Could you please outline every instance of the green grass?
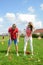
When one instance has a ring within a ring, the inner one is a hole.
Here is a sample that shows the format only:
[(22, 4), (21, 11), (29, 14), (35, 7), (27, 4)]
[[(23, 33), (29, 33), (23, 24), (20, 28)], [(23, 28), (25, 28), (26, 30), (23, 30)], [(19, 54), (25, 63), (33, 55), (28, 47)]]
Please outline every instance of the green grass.
[[(12, 41), (12, 44), (9, 56), (7, 58), (5, 55), (7, 50), (8, 42), (8, 37), (5, 37), (5, 41), (6, 40), (2, 46), (2, 43), (0, 41), (0, 65), (43, 65), (43, 39), (39, 40), (37, 38), (33, 38), (33, 44), (34, 50), (34, 54), (33, 58), (31, 58), (31, 54), (24, 56), (23, 52), (24, 44), (24, 38), (20, 38), (20, 41), (18, 45), (19, 47), (19, 52), (20, 56), (18, 57), (16, 56), (15, 47)], [(28, 51), (32, 52), (30, 50), (30, 45), (28, 43), (27, 50)], [(1, 36), (0, 39), (1, 41)]]

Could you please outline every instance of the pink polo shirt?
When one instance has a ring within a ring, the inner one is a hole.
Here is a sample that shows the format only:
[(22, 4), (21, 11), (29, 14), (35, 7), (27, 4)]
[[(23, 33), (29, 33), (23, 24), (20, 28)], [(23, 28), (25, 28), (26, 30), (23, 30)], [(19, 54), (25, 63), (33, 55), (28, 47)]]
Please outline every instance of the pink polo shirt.
[(27, 27), (26, 30), (26, 35), (29, 37), (30, 36), (32, 31), (31, 30), (31, 29)]

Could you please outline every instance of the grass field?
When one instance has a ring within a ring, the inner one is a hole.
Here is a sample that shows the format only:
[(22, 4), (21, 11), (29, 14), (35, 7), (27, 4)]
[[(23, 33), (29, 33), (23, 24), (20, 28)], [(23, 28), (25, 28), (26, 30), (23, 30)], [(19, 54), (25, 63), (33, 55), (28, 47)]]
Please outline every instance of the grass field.
[[(19, 52), (20, 56), (18, 58), (16, 55), (15, 48), (13, 42), (12, 43), (10, 53), (8, 57), (5, 56), (7, 50), (8, 42), (8, 37), (5, 37), (5, 41), (3, 45), (1, 41), (0, 43), (0, 65), (43, 65), (43, 39), (39, 40), (37, 38), (33, 38), (33, 44), (34, 50), (34, 54), (33, 58), (31, 58), (31, 54), (24, 56), (23, 52), (24, 44), (24, 38), (20, 38), (20, 41), (18, 45), (19, 47)], [(27, 51), (30, 51), (30, 45), (28, 43)], [(1, 36), (0, 39), (1, 40)]]

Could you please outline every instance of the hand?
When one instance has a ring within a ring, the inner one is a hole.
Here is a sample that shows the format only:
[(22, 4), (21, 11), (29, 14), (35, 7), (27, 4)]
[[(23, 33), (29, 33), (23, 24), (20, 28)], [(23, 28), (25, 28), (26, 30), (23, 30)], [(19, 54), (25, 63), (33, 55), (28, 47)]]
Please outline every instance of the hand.
[(11, 38), (9, 39), (10, 41), (11, 44)]

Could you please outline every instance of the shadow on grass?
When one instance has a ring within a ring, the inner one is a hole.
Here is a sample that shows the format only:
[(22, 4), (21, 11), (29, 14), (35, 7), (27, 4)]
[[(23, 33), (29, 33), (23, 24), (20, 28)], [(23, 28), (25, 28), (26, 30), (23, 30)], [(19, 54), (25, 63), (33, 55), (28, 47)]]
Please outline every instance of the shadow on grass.
[[(11, 53), (16, 54), (16, 51), (14, 50), (12, 51), (9, 52)], [(23, 51), (18, 51), (19, 54), (23, 54)]]
[[(0, 53), (7, 53), (7, 50), (0, 50)], [(14, 50), (15, 51), (11, 51), (8, 53), (13, 53), (14, 54), (15, 53), (16, 55), (16, 51)], [(19, 51), (17, 52), (23, 54), (23, 51)]]
[[(7, 53), (7, 50), (0, 50), (0, 53)], [(16, 51), (14, 50), (12, 51), (11, 49), (9, 53), (16, 54)], [(20, 50), (20, 51), (17, 52), (21, 55), (22, 54), (24, 54), (24, 52)], [(30, 52), (26, 52), (26, 54), (30, 54)]]
[(0, 53), (6, 53), (8, 51), (6, 50), (0, 50)]

